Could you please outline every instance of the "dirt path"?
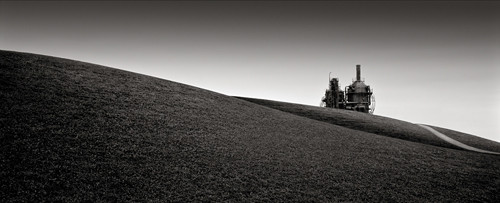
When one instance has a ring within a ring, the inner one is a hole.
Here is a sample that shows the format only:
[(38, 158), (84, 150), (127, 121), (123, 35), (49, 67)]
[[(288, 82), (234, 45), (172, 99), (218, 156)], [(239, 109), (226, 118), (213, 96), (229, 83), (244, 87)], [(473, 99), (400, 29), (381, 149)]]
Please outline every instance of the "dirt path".
[(449, 143), (467, 150), (483, 153), (491, 154), (500, 155), (500, 153), (484, 150), (473, 147), (466, 145), (447, 136), (443, 134), (428, 126), (420, 124), (415, 124), (429, 131), (438, 137)]

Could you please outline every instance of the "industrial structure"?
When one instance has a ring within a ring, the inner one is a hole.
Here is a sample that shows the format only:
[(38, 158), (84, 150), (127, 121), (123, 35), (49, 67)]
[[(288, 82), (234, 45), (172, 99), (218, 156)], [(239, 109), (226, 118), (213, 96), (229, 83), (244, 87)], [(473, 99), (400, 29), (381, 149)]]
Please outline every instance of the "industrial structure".
[(338, 78), (329, 78), (329, 89), (327, 89), (321, 103), (321, 106), (329, 108), (334, 108), (350, 110), (368, 113), (373, 114), (375, 107), (375, 99), (373, 95), (373, 91), (369, 86), (364, 83), (364, 79), (361, 78), (361, 66), (356, 64), (356, 78), (351, 85), (345, 87), (345, 91), (341, 89), (340, 84)]

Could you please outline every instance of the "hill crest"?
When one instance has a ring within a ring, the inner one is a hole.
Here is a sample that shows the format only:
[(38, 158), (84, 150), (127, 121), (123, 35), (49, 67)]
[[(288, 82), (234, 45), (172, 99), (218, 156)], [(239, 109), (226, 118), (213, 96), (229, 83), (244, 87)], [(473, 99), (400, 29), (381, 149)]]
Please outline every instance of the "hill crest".
[(46, 56), (0, 50), (0, 70), (1, 126), (0, 131), (2, 180), (0, 194), (2, 202), (21, 201), (280, 201), (498, 201), (500, 165), (498, 157), (389, 137), (318, 121), (184, 84), (97, 65)]

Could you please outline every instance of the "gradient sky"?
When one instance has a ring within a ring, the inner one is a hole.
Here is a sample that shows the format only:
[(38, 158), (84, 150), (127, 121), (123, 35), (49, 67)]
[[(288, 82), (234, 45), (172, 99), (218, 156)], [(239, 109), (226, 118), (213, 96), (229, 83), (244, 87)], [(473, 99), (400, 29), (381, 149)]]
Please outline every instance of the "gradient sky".
[(498, 83), (500, 74), (500, 3), (471, 1), (417, 2), (402, 1), (334, 2), (261, 2), (166, 2), (158, 1), (136, 2), (131, 1), (85, 2), (28, 2), (0, 1), (0, 49), (43, 54), (85, 61), (149, 75), (199, 87), (228, 95), (260, 98), (318, 106), (328, 84), (328, 74), (339, 78), (343, 87), (350, 84), (355, 75), (355, 64), (361, 64), (363, 79), (373, 88), (376, 99), (375, 114), (417, 123), (436, 125), (472, 134), (500, 142), (500, 88)]

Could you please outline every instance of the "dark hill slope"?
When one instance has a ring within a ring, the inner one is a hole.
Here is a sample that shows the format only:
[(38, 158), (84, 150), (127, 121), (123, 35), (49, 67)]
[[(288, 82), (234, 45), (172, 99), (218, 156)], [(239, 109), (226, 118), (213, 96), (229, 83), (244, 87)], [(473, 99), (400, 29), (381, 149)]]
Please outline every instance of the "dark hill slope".
[[(353, 129), (386, 136), (422, 143), (450, 148), (461, 149), (446, 142), (424, 129), (412, 123), (380, 116), (356, 112), (337, 109), (326, 108), (297, 104), (275, 101), (260, 99), (237, 97), (238, 98), (275, 109), (301, 116)], [(452, 138), (467, 145), (482, 149), (496, 152), (500, 152), (500, 143), (463, 133), (443, 128), (432, 126), (434, 128)]]
[(481, 149), (496, 152), (500, 152), (500, 143), (469, 134), (452, 130), (444, 128), (433, 126), (431, 126), (431, 127), (453, 139), (470, 146)]
[(0, 99), (1, 103), (0, 152), (0, 202), (27, 201), (32, 202), (61, 200), (66, 202), (83, 201), (191, 201), (195, 200), (216, 201), (306, 201), (482, 201), (499, 202), (500, 162), (498, 156), (481, 154), (406, 141), (350, 129), (294, 115), (198, 88), (152, 77), (86, 63), (38, 55), (0, 51)]

